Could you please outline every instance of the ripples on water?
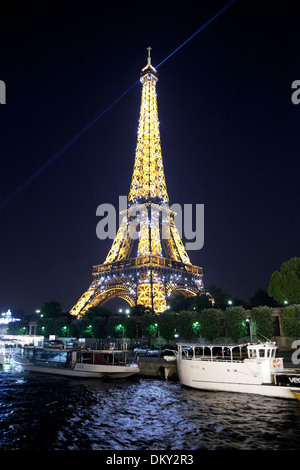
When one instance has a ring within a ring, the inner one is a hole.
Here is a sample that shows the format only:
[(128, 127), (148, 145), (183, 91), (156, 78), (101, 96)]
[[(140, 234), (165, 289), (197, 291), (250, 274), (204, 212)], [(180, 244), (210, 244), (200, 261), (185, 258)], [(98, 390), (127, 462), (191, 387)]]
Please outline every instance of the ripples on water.
[(140, 378), (107, 382), (93, 380), (73, 379), (22, 372), (6, 371), (0, 369), (0, 450), (161, 450), (234, 449), (238, 450), (283, 449), (300, 449), (300, 405), (299, 401), (275, 399), (251, 395), (208, 392), (185, 388), (177, 382)]

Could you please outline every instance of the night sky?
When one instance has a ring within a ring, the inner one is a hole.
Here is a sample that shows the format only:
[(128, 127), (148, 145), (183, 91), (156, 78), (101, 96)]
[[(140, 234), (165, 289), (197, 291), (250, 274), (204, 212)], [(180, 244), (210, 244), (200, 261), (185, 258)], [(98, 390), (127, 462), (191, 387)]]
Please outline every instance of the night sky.
[[(30, 2), (7, 7), (1, 18), (0, 41), (0, 79), (6, 83), (6, 105), (0, 105), (0, 153), (1, 157), (0, 212), (0, 312), (19, 307), (30, 314), (48, 301), (57, 300), (68, 311), (92, 282), (92, 265), (103, 263), (113, 240), (99, 240), (96, 235), (98, 204), (109, 203), (117, 207), (119, 195), (128, 195), (133, 168), (142, 84), (137, 84), (79, 138), (47, 166), (50, 159), (139, 79), (140, 69), (146, 65), (148, 45), (152, 46), (152, 65), (158, 65), (224, 6), (226, 1), (206, 1), (120, 2), (39, 2), (39, 7)], [(204, 285), (214, 284), (233, 295), (248, 301), (257, 289), (267, 289), (272, 272), (279, 269), (282, 263), (299, 254), (299, 137), (300, 107), (291, 102), (291, 83), (300, 78), (300, 11), (297, 2), (238, 0), (158, 68), (159, 78), (157, 89), (162, 151), (170, 204), (205, 204), (205, 241), (202, 250), (189, 252), (192, 264), (204, 267)], [(45, 171), (37, 172), (46, 163)], [(23, 190), (11, 197), (23, 185)]]

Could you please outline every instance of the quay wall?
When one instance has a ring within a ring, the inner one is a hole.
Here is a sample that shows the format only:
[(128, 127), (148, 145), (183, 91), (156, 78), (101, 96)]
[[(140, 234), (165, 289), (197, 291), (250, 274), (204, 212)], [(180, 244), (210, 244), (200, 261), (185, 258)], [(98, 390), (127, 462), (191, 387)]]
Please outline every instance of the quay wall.
[(140, 357), (139, 361), (140, 375), (142, 376), (156, 378), (170, 380), (178, 380), (176, 362), (171, 362), (167, 361), (162, 358), (152, 357)]

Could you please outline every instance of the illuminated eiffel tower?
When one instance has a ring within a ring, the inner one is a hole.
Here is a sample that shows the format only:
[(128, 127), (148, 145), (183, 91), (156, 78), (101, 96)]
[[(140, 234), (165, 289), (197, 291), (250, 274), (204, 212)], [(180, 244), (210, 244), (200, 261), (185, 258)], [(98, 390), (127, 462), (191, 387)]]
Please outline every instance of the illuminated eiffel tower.
[[(128, 197), (128, 208), (120, 212), (121, 222), (116, 236), (104, 263), (93, 267), (93, 281), (89, 288), (80, 298), (70, 313), (81, 318), (90, 307), (101, 306), (107, 301), (116, 297), (124, 299), (132, 306), (143, 305), (158, 314), (167, 310), (167, 299), (177, 294), (184, 294), (190, 296), (205, 293), (202, 281), (202, 267), (192, 266), (174, 221), (175, 213), (168, 208), (169, 201), (165, 179), (162, 157), (156, 95), (157, 71), (151, 64), (150, 49), (148, 47), (148, 62), (141, 72), (142, 93), (135, 159), (132, 180)], [(137, 231), (137, 252), (135, 257), (131, 257), (134, 241), (130, 227), (134, 221)], [(167, 227), (167, 235), (163, 237), (164, 227)]]

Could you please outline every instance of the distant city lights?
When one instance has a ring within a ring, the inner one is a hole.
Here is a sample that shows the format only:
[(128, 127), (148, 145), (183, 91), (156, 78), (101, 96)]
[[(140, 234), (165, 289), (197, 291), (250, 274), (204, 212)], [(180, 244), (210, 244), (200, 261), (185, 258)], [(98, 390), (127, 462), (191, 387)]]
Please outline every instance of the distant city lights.
[(20, 319), (16, 318), (13, 317), (11, 312), (10, 309), (6, 312), (1, 314), (0, 319), (0, 324), (8, 324), (8, 323), (20, 321)]

